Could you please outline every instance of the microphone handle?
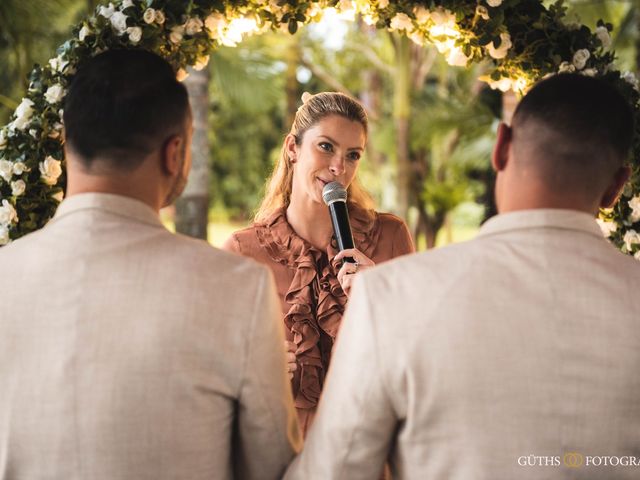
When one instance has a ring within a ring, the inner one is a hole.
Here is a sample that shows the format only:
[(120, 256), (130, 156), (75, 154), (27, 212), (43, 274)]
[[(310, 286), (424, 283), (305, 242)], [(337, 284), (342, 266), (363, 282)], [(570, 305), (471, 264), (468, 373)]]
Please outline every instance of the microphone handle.
[[(348, 212), (346, 202), (342, 201), (335, 201), (329, 205), (329, 210), (334, 231), (339, 251), (354, 248), (354, 244), (350, 225)], [(346, 257), (343, 261), (351, 263), (356, 263), (354, 259), (350, 257)]]

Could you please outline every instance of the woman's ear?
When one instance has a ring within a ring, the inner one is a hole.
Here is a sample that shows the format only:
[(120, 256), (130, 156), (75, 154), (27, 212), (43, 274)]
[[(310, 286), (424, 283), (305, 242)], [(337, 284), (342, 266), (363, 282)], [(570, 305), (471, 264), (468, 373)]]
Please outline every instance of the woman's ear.
[(295, 163), (297, 160), (297, 152), (296, 137), (290, 133), (285, 139), (285, 151), (287, 155), (288, 161), (291, 163)]

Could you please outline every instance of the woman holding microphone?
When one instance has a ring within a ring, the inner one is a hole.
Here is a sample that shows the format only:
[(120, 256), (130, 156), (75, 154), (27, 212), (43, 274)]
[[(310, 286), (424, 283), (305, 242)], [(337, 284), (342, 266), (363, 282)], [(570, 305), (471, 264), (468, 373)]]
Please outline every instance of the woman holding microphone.
[[(235, 233), (228, 239), (223, 248), (252, 258), (268, 266), (273, 272), (281, 299), (287, 343), (289, 368), (295, 402), (303, 434), (309, 429), (314, 416), (330, 360), (332, 347), (337, 334), (353, 280), (357, 273), (376, 264), (415, 251), (406, 223), (394, 215), (375, 212), (371, 198), (358, 183), (357, 172), (366, 146), (368, 123), (366, 114), (361, 104), (342, 93), (324, 92), (315, 95), (303, 94), (303, 104), (298, 110), (289, 134), (285, 138), (279, 160), (267, 185), (266, 192), (252, 225)], [(338, 181), (347, 191), (347, 205), (355, 248), (338, 252), (329, 211), (323, 200), (323, 189), (328, 183)], [(351, 258), (355, 262), (344, 262), (345, 258)]]

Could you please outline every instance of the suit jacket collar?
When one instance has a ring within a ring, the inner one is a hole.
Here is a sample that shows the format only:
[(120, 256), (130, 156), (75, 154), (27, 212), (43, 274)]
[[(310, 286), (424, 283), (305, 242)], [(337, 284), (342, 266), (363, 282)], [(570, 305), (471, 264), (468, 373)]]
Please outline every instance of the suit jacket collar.
[(119, 195), (103, 193), (85, 193), (75, 195), (65, 199), (60, 205), (55, 214), (54, 220), (58, 220), (62, 218), (76, 213), (97, 210), (132, 219), (139, 222), (157, 226), (163, 226), (160, 220), (158, 213), (148, 205), (138, 200), (128, 197)]
[(516, 211), (498, 215), (489, 219), (480, 229), (479, 236), (487, 236), (516, 230), (550, 228), (554, 229), (571, 230), (584, 233), (605, 239), (594, 217), (587, 213), (575, 210), (557, 209), (531, 209), (527, 210)]

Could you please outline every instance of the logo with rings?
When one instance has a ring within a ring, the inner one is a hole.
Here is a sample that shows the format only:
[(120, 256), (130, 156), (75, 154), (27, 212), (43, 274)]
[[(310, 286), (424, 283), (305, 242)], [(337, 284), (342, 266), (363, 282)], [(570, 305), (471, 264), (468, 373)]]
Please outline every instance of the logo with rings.
[(584, 463), (584, 456), (577, 452), (566, 452), (563, 457), (563, 462), (566, 467), (573, 468), (580, 468)]

